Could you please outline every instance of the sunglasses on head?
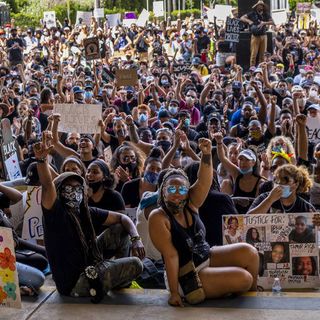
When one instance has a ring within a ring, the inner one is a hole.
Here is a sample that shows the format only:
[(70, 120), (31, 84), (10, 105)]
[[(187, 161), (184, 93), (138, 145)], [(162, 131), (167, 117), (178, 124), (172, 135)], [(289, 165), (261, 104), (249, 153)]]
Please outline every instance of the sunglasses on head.
[(186, 195), (188, 193), (189, 189), (185, 186), (179, 186), (179, 187), (172, 185), (168, 185), (166, 189), (169, 194), (175, 194), (177, 191), (178, 189), (178, 193), (181, 195)]

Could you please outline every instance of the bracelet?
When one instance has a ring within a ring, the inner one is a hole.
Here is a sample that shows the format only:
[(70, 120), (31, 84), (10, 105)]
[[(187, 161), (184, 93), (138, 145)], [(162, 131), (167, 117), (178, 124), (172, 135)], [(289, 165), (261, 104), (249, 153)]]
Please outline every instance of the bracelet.
[(134, 236), (130, 238), (131, 242), (134, 242), (142, 240), (141, 239), (141, 237), (139, 236)]
[(38, 163), (46, 163), (47, 159), (46, 158), (42, 158), (40, 159), (36, 159), (34, 160)]

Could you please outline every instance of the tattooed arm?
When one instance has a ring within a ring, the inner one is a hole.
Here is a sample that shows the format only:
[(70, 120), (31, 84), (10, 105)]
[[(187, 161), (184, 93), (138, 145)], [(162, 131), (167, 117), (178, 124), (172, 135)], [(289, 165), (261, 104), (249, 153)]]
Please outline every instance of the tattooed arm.
[(212, 145), (211, 141), (209, 139), (201, 138), (199, 141), (199, 148), (202, 153), (200, 165), (198, 173), (198, 178), (194, 185), (190, 189), (189, 196), (190, 194), (190, 203), (192, 207), (196, 210), (201, 207), (207, 196), (209, 191), (212, 184), (213, 174), (212, 157), (211, 153)]

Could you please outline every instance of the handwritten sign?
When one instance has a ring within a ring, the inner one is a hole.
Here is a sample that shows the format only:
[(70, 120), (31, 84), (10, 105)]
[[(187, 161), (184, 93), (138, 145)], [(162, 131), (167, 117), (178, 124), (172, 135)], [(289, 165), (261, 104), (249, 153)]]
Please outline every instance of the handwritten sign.
[(28, 240), (32, 239), (41, 240), (43, 239), (42, 209), (41, 204), (41, 191), (42, 191), (41, 187), (35, 187), (29, 186), (26, 192), (26, 197), (24, 197), (25, 201), (23, 205), (24, 209), (24, 217), (22, 233), (22, 238)]
[(240, 25), (240, 19), (234, 19), (227, 17), (226, 26), (225, 41), (239, 43)]
[(53, 27), (56, 27), (56, 13), (53, 11), (46, 11), (45, 13), (44, 11), (44, 16), (43, 20), (45, 23), (47, 28), (50, 29)]
[(252, 245), (259, 251), (264, 269), (263, 274), (259, 275), (258, 285), (266, 289), (271, 289), (275, 276), (280, 279), (282, 288), (312, 288), (320, 286), (319, 270), (318, 229), (312, 222), (313, 213), (293, 213), (291, 214), (268, 214), (225, 216), (223, 218), (223, 224), (224, 244), (239, 242), (246, 242)]
[(87, 61), (98, 59), (100, 59), (99, 40), (97, 37), (90, 37), (92, 38), (87, 38), (83, 40), (84, 47), (85, 51), (85, 56)]
[(81, 11), (77, 11), (76, 22), (77, 24), (81, 22), (80, 21), (79, 19), (82, 19), (82, 23), (88, 25), (86, 26), (90, 26), (91, 22), (92, 12)]
[(137, 84), (138, 80), (137, 71), (133, 69), (119, 69), (121, 70), (116, 70), (116, 75), (117, 85), (120, 86), (134, 86)]
[(150, 13), (145, 9), (143, 9), (136, 22), (137, 26), (140, 27), (144, 27), (149, 19)]
[(18, 277), (14, 247), (13, 235), (12, 234), (12, 229), (8, 228), (0, 227), (0, 307), (21, 308), (21, 299), (19, 287)]
[(94, 17), (97, 18), (104, 18), (104, 8), (95, 8), (93, 12)]
[(190, 72), (192, 68), (193, 67), (189, 64), (185, 63), (181, 65), (177, 64), (174, 64), (173, 67), (173, 73), (177, 75), (186, 74), (186, 73), (190, 73)]
[(106, 15), (107, 21), (108, 19), (109, 27), (111, 28), (119, 25), (120, 23), (121, 14), (119, 13), (115, 13), (117, 14), (110, 14)]
[(74, 132), (81, 133), (94, 134), (99, 132), (99, 128), (98, 123), (101, 118), (102, 110), (101, 104), (55, 104), (54, 107), (54, 113), (59, 113), (61, 116), (61, 120), (58, 128), (59, 132)]
[(163, 17), (164, 15), (164, 5), (163, 1), (154, 1), (153, 4), (153, 8), (154, 16), (157, 17)]

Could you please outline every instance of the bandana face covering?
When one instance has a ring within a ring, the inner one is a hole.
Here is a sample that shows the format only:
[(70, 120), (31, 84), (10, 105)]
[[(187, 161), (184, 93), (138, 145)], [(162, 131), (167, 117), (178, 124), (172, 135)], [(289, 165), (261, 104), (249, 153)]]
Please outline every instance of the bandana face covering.
[(83, 186), (76, 186), (66, 185), (61, 188), (61, 197), (63, 198), (64, 202), (68, 207), (73, 208), (79, 208), (81, 203), (83, 199), (83, 193), (84, 189)]

